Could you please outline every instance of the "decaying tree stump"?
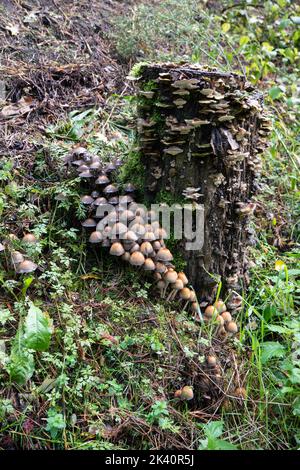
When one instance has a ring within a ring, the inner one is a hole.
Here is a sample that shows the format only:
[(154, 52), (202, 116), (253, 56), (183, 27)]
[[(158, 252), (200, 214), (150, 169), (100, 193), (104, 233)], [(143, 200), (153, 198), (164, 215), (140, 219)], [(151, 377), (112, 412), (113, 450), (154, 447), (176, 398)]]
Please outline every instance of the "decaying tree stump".
[(211, 297), (217, 284), (216, 278), (221, 277), (226, 292), (230, 293), (229, 308), (238, 308), (241, 301), (233, 291), (240, 292), (247, 281), (247, 267), (246, 248), (253, 236), (248, 226), (248, 220), (255, 207), (251, 200), (258, 188), (256, 179), (262, 169), (259, 155), (264, 149), (270, 121), (262, 114), (262, 96), (241, 76), (234, 74), (202, 69), (195, 66), (168, 64), (141, 65), (138, 76), (138, 139), (141, 156), (145, 169), (146, 197), (149, 202), (160, 202), (161, 194), (166, 192), (176, 201), (204, 205), (205, 227), (203, 249), (196, 251), (184, 251), (185, 242), (180, 242), (182, 253), (187, 263), (186, 274), (200, 296)]

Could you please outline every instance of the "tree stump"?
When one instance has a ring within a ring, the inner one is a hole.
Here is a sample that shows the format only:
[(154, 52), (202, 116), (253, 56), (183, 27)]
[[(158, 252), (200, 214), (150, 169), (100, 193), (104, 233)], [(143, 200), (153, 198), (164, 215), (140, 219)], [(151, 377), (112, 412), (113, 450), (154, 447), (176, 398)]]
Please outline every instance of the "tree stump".
[(169, 64), (142, 64), (137, 75), (138, 93), (138, 124), (137, 128), (139, 149), (145, 170), (145, 188), (147, 202), (159, 203), (162, 195), (168, 194), (171, 201), (204, 205), (204, 245), (199, 251), (185, 251), (185, 241), (179, 241), (179, 248), (187, 263), (186, 274), (201, 298), (211, 299), (220, 278), (228, 296), (229, 308), (239, 308), (241, 300), (237, 294), (248, 284), (246, 247), (253, 242), (253, 235), (248, 226), (249, 217), (256, 207), (251, 199), (258, 189), (257, 178), (260, 174), (261, 166), (259, 155), (265, 148), (269, 122), (262, 112), (262, 96), (240, 75), (202, 69), (196, 66)]

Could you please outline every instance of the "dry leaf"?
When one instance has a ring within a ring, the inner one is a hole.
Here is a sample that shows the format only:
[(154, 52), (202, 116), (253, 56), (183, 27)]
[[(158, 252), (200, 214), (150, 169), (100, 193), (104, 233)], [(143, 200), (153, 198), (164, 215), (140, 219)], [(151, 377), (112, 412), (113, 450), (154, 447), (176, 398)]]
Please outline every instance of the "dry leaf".
[(27, 96), (26, 97), (22, 97), (17, 103), (13, 103), (9, 105), (3, 107), (0, 116), (6, 119), (8, 119), (26, 114), (32, 110), (37, 105), (37, 101), (32, 98), (33, 97)]

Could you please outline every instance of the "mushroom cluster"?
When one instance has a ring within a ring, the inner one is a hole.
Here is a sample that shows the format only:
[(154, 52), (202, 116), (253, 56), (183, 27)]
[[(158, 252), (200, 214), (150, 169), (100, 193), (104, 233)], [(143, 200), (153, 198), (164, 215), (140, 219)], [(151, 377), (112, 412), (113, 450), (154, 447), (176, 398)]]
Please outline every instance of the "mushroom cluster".
[(217, 333), (221, 335), (226, 334), (233, 336), (238, 332), (238, 327), (235, 321), (233, 321), (231, 313), (229, 312), (225, 303), (220, 299), (213, 304), (206, 307), (204, 311), (204, 321), (208, 323), (213, 322), (217, 324)]
[[(37, 243), (37, 239), (32, 233), (28, 233), (23, 236), (20, 241), (16, 235), (11, 233), (7, 237), (0, 245), (0, 252), (8, 252), (10, 256), (10, 264), (18, 274), (25, 274), (33, 272), (39, 267), (31, 260), (26, 256), (26, 246)], [(17, 242), (19, 241), (23, 249), (24, 247), (23, 253), (20, 251), (14, 249), (13, 244), (14, 241)]]
[(103, 186), (107, 184), (108, 179), (109, 175), (116, 171), (122, 164), (121, 160), (116, 158), (112, 162), (108, 163), (103, 163), (99, 155), (93, 154), (88, 151), (85, 147), (80, 146), (75, 148), (69, 153), (64, 157), (64, 164), (73, 167), (80, 178), (85, 181), (94, 183), (101, 188)]

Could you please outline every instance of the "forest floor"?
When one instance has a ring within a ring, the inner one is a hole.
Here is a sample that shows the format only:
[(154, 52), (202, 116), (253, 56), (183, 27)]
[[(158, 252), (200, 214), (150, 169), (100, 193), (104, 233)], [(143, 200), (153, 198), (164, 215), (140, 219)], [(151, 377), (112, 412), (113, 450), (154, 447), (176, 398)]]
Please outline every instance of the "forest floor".
[[(0, 253), (0, 449), (278, 449), (300, 448), (300, 391), (299, 250), (299, 137), (297, 79), (299, 75), (299, 10), (293, 1), (284, 0), (249, 6), (242, 3), (187, 0), (139, 1), (3, 0), (0, 9), (0, 243), (12, 233), (20, 238), (10, 241), (15, 249), (23, 248), (20, 239), (28, 230), (40, 240), (27, 253), (40, 267), (37, 275), (17, 276), (12, 268), (7, 255)], [(263, 161), (262, 189), (257, 199), (257, 210), (252, 223), (257, 232), (257, 244), (251, 248), (251, 282), (239, 317), (239, 337), (224, 346), (214, 340), (210, 331), (201, 336), (198, 325), (175, 303), (169, 304), (156, 299), (151, 284), (102, 253), (89, 248), (80, 223), (85, 213), (80, 202), (81, 187), (78, 179), (67, 179), (61, 161), (73, 146), (84, 144), (107, 160), (114, 156), (129, 158), (134, 134), (135, 110), (132, 85), (125, 78), (134, 63), (145, 60), (182, 60), (205, 63), (226, 70), (241, 70), (263, 92), (273, 126), (270, 144)], [(24, 350), (18, 329), (32, 308), (46, 312), (54, 325), (48, 351), (35, 352)], [(222, 381), (216, 385), (203, 366), (204, 355), (215, 351), (221, 355)], [(194, 386), (195, 398), (187, 403), (174, 399), (174, 391), (185, 384)]]

